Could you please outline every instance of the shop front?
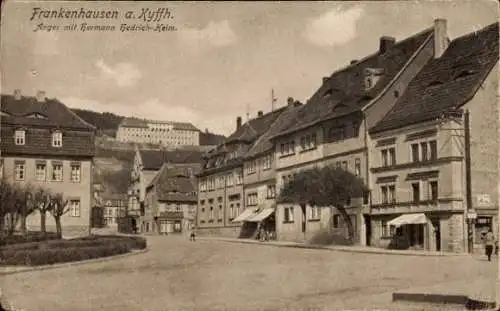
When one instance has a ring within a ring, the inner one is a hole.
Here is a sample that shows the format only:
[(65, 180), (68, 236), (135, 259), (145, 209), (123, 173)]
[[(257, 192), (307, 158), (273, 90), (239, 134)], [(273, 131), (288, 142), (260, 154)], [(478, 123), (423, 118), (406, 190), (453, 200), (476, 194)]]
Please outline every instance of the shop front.
[(185, 228), (183, 213), (181, 212), (162, 212), (159, 216), (155, 218), (156, 227), (158, 231), (158, 234), (162, 235), (175, 234), (179, 234), (183, 233), (184, 229), (189, 229)]
[(275, 211), (276, 207), (274, 203), (273, 205), (264, 204), (255, 208), (251, 208), (247, 209), (241, 214), (232, 221), (235, 222), (242, 222), (240, 234), (240, 238), (263, 238), (272, 239), (276, 236), (275, 215)]

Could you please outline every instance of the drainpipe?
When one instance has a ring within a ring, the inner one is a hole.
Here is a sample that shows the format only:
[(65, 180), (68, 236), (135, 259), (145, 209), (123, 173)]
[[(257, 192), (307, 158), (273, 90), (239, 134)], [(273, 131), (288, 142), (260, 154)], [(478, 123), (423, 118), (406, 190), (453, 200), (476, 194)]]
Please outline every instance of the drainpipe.
[[(464, 118), (464, 137), (465, 143), (465, 164), (466, 186), (466, 209), (468, 215), (474, 212), (472, 205), (472, 201), (471, 168), (471, 161), (470, 138), (470, 126), (469, 111), (465, 109)], [(473, 219), (471, 218), (467, 220), (468, 225), (467, 228), (468, 250), (469, 254), (473, 252)]]
[[(371, 226), (371, 191), (371, 187), (370, 160), (370, 156), (368, 142), (369, 137), (367, 121), (366, 122), (366, 118), (363, 114), (364, 134), (365, 155), (365, 159), (366, 179), (367, 187), (369, 188), (368, 199), (368, 211), (369, 209), (368, 219), (369, 225), (365, 222), (365, 245), (370, 245), (371, 233), (367, 240), (367, 231), (366, 233), (368, 226), (372, 227)], [(364, 215), (362, 215), (363, 219), (364, 221)], [(363, 202), (364, 200), (364, 194), (363, 196)]]

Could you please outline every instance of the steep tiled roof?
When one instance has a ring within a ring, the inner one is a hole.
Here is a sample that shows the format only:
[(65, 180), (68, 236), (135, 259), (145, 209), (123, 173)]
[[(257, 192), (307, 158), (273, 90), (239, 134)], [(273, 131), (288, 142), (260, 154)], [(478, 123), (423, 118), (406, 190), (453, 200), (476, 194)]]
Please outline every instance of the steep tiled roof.
[(285, 107), (281, 108), (263, 115), (263, 116), (252, 119), (245, 123), (231, 135), (230, 135), (226, 141), (226, 143), (230, 143), (239, 141), (244, 142), (250, 143), (259, 137), (269, 129), (271, 125), (277, 118), (285, 109)]
[(1, 95), (2, 123), (31, 126), (36, 125), (58, 127), (72, 129), (83, 129), (94, 130), (94, 127), (79, 117), (62, 103), (56, 99), (46, 99), (42, 102), (37, 101), (36, 97), (23, 96), (17, 101), (13, 95)]
[[(433, 36), (433, 28), (431, 28), (398, 42), (391, 46), (383, 53), (379, 51), (343, 69), (336, 71), (329, 77), (300, 110), (297, 114), (296, 120), (290, 126), (273, 137), (284, 135), (307, 128), (323, 121), (358, 111), (367, 104), (381, 92), (392, 80), (418, 50), (429, 38)], [(371, 90), (365, 92), (364, 83), (364, 71), (369, 68), (381, 68), (384, 72), (381, 78)], [(331, 95), (326, 97), (327, 92)]]
[(146, 128), (148, 127), (148, 123), (153, 124), (165, 124), (172, 125), (174, 129), (181, 130), (198, 131), (200, 130), (193, 125), (193, 124), (185, 122), (162, 121), (157, 120), (153, 120), (134, 118), (124, 118), (120, 124), (121, 127), (127, 127)]
[(163, 201), (179, 201), (183, 202), (188, 201), (196, 202), (197, 200), (195, 192), (197, 188), (196, 181), (191, 173), (195, 173), (194, 171), (190, 171), (190, 167), (181, 167), (164, 164), (161, 169), (152, 181), (148, 187), (156, 186), (157, 196), (158, 194), (158, 200)]
[(379, 123), (372, 128), (370, 132), (377, 132), (438, 118), (442, 112), (459, 107), (469, 101), (474, 95), (482, 83), (499, 59), (499, 24), (495, 23), (473, 33), (458, 38), (452, 41), (448, 48), (440, 58), (430, 60), (410, 83), (406, 91), (398, 100), (396, 104)]
[(294, 122), (297, 117), (297, 114), (303, 106), (297, 102), (292, 106), (286, 108), (272, 124), (267, 132), (264, 133), (254, 144), (249, 151), (245, 155), (246, 158), (252, 158), (267, 152), (273, 149), (273, 144), (270, 140), (270, 138), (279, 133), (284, 129), (288, 128)]
[(202, 159), (203, 151), (195, 150), (174, 150), (170, 151), (162, 150), (140, 150), (140, 154), (143, 164), (143, 168), (146, 170), (159, 170), (164, 163), (201, 163)]

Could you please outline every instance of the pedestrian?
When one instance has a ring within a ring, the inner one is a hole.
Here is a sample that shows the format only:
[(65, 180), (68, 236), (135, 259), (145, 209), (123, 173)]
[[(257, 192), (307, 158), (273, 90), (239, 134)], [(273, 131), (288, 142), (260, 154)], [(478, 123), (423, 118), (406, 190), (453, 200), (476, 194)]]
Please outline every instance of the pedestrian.
[(491, 229), (490, 228), (485, 236), (485, 251), (488, 258), (488, 261), (491, 261), (491, 257), (495, 243), (495, 238), (493, 234)]
[(265, 238), (264, 234), (265, 236), (265, 232), (263, 227), (260, 228), (259, 236), (259, 240), (262, 242), (263, 242)]
[(195, 242), (196, 234), (194, 225), (191, 230), (190, 238), (190, 242), (191, 241)]

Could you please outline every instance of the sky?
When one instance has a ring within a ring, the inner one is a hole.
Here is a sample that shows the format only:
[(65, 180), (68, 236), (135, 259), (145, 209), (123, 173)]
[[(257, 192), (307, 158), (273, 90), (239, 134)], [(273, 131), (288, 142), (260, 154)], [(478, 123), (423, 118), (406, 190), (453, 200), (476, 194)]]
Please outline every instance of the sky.
[[(378, 49), (380, 36), (394, 36), (398, 41), (432, 26), (434, 18), (448, 19), (448, 35), (452, 39), (498, 21), (497, 1), (406, 1), (340, 2), (145, 2), (80, 2), (22, 1), (8, 0), (2, 3), (1, 36), (1, 92), (8, 95), (20, 88), (23, 95), (35, 95), (38, 90), (44, 90), (48, 98), (57, 98), (70, 107), (151, 119), (190, 122), (200, 129), (228, 135), (235, 130), (237, 116), (254, 118), (260, 109), (265, 113), (271, 110), (271, 89), (277, 99), (276, 107), (286, 105), (287, 96), (305, 102), (321, 84), (322, 78), (347, 65), (351, 60), (365, 57)], [(102, 19), (32, 18), (34, 8), (45, 10), (115, 10), (119, 13), (116, 19)], [(123, 23), (155, 26), (159, 23), (176, 27), (176, 31), (121, 32), (118, 27)], [(116, 31), (79, 31), (48, 30), (47, 26), (68, 26), (76, 23), (79, 30), (83, 21), (89, 25), (118, 26)], [(131, 10), (138, 18), (143, 10), (154, 12), (160, 8), (168, 9), (169, 17), (158, 22), (126, 18), (126, 13)]]

